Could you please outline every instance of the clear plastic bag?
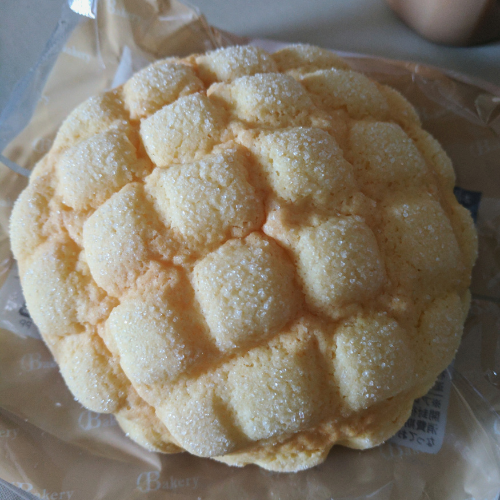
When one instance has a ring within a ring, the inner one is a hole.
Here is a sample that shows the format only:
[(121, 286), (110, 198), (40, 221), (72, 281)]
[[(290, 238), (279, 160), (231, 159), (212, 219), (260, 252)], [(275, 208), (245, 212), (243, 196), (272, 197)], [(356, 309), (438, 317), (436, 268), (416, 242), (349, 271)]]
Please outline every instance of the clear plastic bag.
[[(113, 499), (218, 499), (229, 498), (362, 500), (369, 499), (497, 500), (500, 489), (500, 324), (500, 168), (498, 157), (500, 146), (500, 90), (427, 66), (342, 53), (356, 69), (399, 90), (417, 107), (425, 127), (442, 143), (454, 162), (457, 173), (457, 196), (476, 214), (481, 253), (473, 277), (473, 303), (457, 358), (450, 370), (449, 403), (442, 444), (426, 453), (412, 449), (408, 437), (404, 447), (393, 440), (365, 452), (335, 446), (324, 464), (296, 474), (272, 473), (251, 465), (240, 469), (188, 455), (162, 455), (148, 452), (126, 438), (112, 416), (93, 413), (80, 406), (69, 393), (52, 358), (30, 321), (16, 278), (7, 236), (8, 218), (14, 200), (27, 181), (23, 176), (0, 165), (0, 478), (39, 497), (66, 500)], [(74, 107), (89, 96), (123, 82), (139, 68), (159, 58), (202, 51), (245, 41), (210, 28), (196, 11), (176, 1), (148, 0), (100, 0), (94, 3), (74, 0), (72, 6), (90, 17), (79, 17), (66, 6), (54, 35), (41, 59), (13, 95), (0, 120), (0, 143), (4, 156), (28, 172), (48, 149), (62, 120)], [(438, 410), (434, 398), (422, 399), (405, 431), (416, 431), (418, 421), (424, 422), (427, 432), (433, 424), (430, 411)], [(271, 51), (282, 45), (266, 41), (252, 41)]]

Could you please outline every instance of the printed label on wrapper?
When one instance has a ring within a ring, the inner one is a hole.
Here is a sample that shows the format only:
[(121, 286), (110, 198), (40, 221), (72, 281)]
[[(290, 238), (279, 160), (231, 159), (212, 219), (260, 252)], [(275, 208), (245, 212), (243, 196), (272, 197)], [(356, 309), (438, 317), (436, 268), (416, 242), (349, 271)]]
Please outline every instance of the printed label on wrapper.
[(423, 452), (435, 454), (441, 449), (444, 439), (449, 401), (452, 382), (449, 370), (446, 370), (441, 373), (432, 389), (424, 396), (415, 400), (410, 418), (406, 422), (404, 426), (389, 441), (389, 442)]

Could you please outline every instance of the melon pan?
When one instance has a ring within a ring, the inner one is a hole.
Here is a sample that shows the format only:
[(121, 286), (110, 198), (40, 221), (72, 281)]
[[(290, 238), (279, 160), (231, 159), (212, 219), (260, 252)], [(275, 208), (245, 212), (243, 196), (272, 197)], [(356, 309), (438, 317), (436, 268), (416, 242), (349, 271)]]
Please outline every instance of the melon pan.
[(312, 46), (295, 45), (271, 54), (255, 47), (232, 47), (201, 55), (159, 61), (139, 72), (121, 87), (85, 101), (63, 123), (48, 154), (36, 166), (12, 213), (10, 236), (29, 310), (59, 365), (66, 384), (81, 404), (92, 411), (113, 413), (129, 437), (150, 450), (171, 453), (183, 451), (240, 466), (251, 463), (276, 471), (297, 471), (321, 463), (335, 443), (359, 449), (378, 445), (396, 432), (408, 417), (414, 399), (426, 393), (456, 354), (469, 304), (469, 282), (478, 246), (472, 220), (453, 195), (454, 175), (451, 162), (437, 142), (423, 130), (415, 110), (398, 92), (351, 70), (346, 62), (332, 53)]

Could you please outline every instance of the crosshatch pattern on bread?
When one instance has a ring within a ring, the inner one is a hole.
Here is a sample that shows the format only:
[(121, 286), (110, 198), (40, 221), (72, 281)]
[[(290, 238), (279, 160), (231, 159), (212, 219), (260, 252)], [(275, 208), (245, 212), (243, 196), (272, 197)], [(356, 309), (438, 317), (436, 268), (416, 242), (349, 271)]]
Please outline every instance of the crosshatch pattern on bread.
[(329, 51), (297, 44), (271, 55), (256, 47), (234, 47), (188, 58), (159, 61), (133, 76), (124, 86), (83, 102), (62, 124), (51, 150), (34, 169), (29, 185), (16, 202), (11, 219), (11, 244), (19, 265), (28, 307), (74, 396), (90, 411), (113, 413), (127, 435), (150, 450), (172, 453), (182, 451), (240, 466), (251, 462), (272, 470), (295, 471), (322, 463), (334, 443), (360, 449), (378, 445), (397, 431), (407, 419), (414, 399), (424, 394), (455, 355), (468, 309), (470, 273), (477, 254), (473, 221), (453, 196), (454, 173), (450, 161), (436, 141), (422, 129), (416, 111), (398, 92), (351, 70), (347, 63)]

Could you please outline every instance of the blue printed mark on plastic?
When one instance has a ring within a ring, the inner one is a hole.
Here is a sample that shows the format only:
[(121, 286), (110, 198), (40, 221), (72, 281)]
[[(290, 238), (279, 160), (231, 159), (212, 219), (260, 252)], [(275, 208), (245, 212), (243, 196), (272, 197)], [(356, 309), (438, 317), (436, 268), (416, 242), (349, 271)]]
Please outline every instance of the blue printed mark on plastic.
[(454, 193), (457, 201), (471, 212), (471, 215), (475, 223), (477, 223), (477, 219), (480, 202), (482, 194), (481, 192), (467, 190), (459, 187), (454, 187)]

